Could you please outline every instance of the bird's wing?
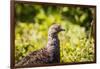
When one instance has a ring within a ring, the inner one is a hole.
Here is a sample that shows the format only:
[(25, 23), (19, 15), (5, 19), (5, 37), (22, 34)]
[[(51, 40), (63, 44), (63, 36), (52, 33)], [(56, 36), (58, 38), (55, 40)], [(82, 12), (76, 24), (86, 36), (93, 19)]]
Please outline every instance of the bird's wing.
[(48, 52), (46, 48), (42, 49), (37, 51), (35, 51), (31, 53), (25, 57), (20, 61), (16, 64), (14, 65), (17, 66), (25, 66), (35, 64), (42, 64), (49, 63), (51, 61), (50, 58), (51, 57), (49, 52)]

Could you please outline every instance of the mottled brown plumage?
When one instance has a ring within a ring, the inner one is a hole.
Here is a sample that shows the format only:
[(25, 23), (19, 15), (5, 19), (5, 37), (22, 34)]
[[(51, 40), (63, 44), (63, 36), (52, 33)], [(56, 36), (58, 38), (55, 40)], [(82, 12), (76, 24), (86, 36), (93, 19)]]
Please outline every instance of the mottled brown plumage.
[(46, 64), (55, 63), (59, 63), (60, 61), (60, 48), (59, 44), (60, 46), (59, 42), (58, 35), (59, 32), (64, 30), (64, 28), (63, 30), (59, 24), (54, 24), (49, 28), (48, 33), (48, 42), (45, 48), (41, 49), (42, 50), (35, 51), (31, 53), (25, 57), (21, 59), (18, 63), (15, 64), (15, 66), (27, 66), (37, 64)]

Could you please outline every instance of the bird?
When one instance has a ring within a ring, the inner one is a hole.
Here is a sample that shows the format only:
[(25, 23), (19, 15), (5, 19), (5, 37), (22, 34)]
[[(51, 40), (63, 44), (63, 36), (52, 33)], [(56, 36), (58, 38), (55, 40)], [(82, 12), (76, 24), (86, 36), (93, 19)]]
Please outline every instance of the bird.
[(58, 37), (58, 33), (62, 31), (64, 31), (66, 30), (62, 28), (60, 24), (55, 24), (57, 23), (53, 24), (52, 24), (49, 29), (48, 32), (48, 40), (47, 45), (43, 48), (39, 50), (35, 51), (32, 52), (20, 60), (19, 62), (15, 63), (15, 66), (28, 66), (38, 64), (49, 64), (56, 63), (60, 63), (60, 41)]

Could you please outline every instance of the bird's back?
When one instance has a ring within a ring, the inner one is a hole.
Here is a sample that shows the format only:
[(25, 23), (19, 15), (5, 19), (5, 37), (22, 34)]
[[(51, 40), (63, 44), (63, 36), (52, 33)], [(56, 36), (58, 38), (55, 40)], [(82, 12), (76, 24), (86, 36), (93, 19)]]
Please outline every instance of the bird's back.
[(28, 55), (20, 60), (19, 62), (14, 65), (17, 66), (29, 66), (33, 64), (46, 64), (51, 62), (50, 58), (51, 58), (50, 54), (52, 54), (48, 52), (46, 48), (43, 48), (43, 49), (36, 51), (33, 52)]

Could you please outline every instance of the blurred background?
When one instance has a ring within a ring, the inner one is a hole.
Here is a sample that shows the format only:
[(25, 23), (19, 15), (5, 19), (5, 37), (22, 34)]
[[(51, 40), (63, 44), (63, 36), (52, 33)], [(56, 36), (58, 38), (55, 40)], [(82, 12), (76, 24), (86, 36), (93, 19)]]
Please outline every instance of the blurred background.
[(74, 62), (78, 62), (93, 61), (94, 59), (94, 31), (93, 24), (92, 19), (93, 21), (94, 8), (85, 7), (81, 6), (82, 7), (70, 6), (64, 6), (50, 5), (44, 4), (40, 5), (36, 4), (30, 4), (16, 3), (15, 6), (16, 21), (15, 32), (15, 59), (16, 63), (18, 61), (31, 52), (34, 51), (38, 50), (45, 47), (48, 40), (47, 36), (48, 34), (48, 30), (52, 23), (58, 23), (67, 31), (59, 33), (60, 45), (60, 61), (61, 63)]

